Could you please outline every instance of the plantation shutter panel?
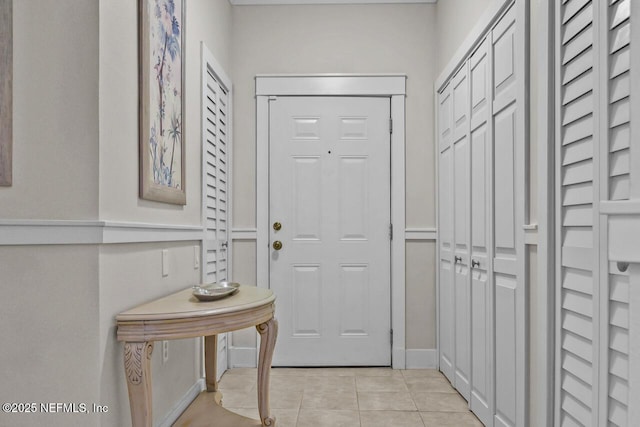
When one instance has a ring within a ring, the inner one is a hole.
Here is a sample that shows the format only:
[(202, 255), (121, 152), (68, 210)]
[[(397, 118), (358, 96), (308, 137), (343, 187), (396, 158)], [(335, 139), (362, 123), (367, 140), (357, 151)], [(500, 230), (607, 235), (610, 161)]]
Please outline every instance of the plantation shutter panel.
[(558, 254), (557, 273), (557, 313), (556, 424), (564, 426), (627, 426), (629, 394), (629, 276), (609, 261), (607, 252), (608, 236), (607, 220), (599, 211), (600, 201), (628, 200), (630, 184), (630, 0), (562, 0), (557, 7), (557, 126), (557, 177), (556, 182)]
[[(605, 129), (607, 141), (603, 141), (604, 152), (603, 157), (608, 157), (608, 162), (601, 167), (601, 174), (607, 193), (603, 200), (629, 200), (630, 182), (630, 44), (631, 40), (630, 7), (630, 0), (613, 0), (607, 2), (603, 23), (606, 36), (606, 51), (605, 88), (607, 92), (603, 97), (606, 102)], [(628, 425), (629, 379), (629, 272), (620, 272), (615, 263), (609, 263), (605, 258), (604, 263), (605, 277), (602, 302), (603, 314), (607, 322), (605, 351), (602, 355), (606, 385), (606, 395), (602, 397), (601, 405), (606, 405), (606, 411), (602, 411), (601, 424), (620, 426)]]
[(597, 220), (594, 203), (598, 196), (597, 187), (594, 182), (594, 153), (597, 119), (594, 114), (597, 98), (597, 83), (594, 76), (597, 71), (594, 67), (597, 55), (594, 39), (596, 29), (594, 23), (594, 6), (591, 1), (579, 0), (564, 0), (560, 6), (559, 57), (559, 81), (558, 96), (559, 128), (557, 158), (559, 162), (558, 187), (556, 194), (559, 210), (558, 224), (560, 228), (559, 238), (560, 254), (558, 279), (559, 329), (557, 347), (559, 351), (559, 368), (557, 373), (559, 424), (568, 426), (595, 425), (592, 410), (597, 407), (597, 397), (593, 393), (598, 388), (596, 367), (597, 329), (596, 294), (598, 255), (594, 248), (598, 247), (598, 233), (594, 231), (594, 224)]
[[(202, 101), (203, 163), (203, 198), (204, 238), (202, 250), (202, 276), (205, 283), (218, 282), (229, 279), (229, 263), (228, 250), (229, 232), (228, 209), (229, 183), (228, 179), (229, 171), (229, 108), (230, 95), (223, 84), (217, 80), (214, 69), (221, 69), (207, 51), (203, 59)], [(227, 353), (228, 345), (228, 333), (217, 334), (216, 348), (217, 380), (221, 377), (228, 365)]]
[(218, 83), (209, 71), (207, 77), (205, 95), (205, 114), (204, 121), (206, 148), (206, 160), (205, 164), (206, 180), (206, 194), (205, 210), (206, 214), (205, 261), (205, 281), (209, 283), (228, 279), (227, 251), (228, 239), (228, 175), (227, 135), (228, 94)]

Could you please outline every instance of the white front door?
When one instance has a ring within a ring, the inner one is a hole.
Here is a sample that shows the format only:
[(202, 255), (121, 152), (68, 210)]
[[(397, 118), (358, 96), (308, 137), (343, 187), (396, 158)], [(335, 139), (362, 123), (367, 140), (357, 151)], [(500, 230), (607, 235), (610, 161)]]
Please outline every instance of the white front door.
[(278, 97), (269, 101), (270, 153), (269, 203), (270, 233), (270, 287), (278, 297), (276, 316), (281, 324), (273, 364), (279, 366), (320, 366), (391, 365), (390, 316), (390, 99), (369, 97)]

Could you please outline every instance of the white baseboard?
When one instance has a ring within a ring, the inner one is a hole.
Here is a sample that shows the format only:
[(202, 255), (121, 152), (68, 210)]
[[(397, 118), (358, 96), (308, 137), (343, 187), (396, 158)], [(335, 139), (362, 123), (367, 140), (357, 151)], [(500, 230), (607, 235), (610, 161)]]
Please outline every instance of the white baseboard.
[(228, 358), (229, 356), (229, 368), (253, 368), (257, 367), (257, 349), (250, 347), (233, 347), (233, 346), (229, 348)]
[(406, 349), (406, 369), (433, 369), (437, 368), (437, 350), (433, 349)]
[[(394, 351), (393, 369), (433, 369), (437, 368), (437, 350), (433, 349), (412, 349), (404, 350), (397, 348)], [(229, 350), (229, 368), (249, 367), (253, 368), (257, 366), (257, 349), (249, 347), (231, 347)]]
[(204, 379), (199, 379), (175, 405), (171, 410), (155, 427), (171, 427), (179, 417), (198, 395), (202, 391), (205, 389), (205, 383)]

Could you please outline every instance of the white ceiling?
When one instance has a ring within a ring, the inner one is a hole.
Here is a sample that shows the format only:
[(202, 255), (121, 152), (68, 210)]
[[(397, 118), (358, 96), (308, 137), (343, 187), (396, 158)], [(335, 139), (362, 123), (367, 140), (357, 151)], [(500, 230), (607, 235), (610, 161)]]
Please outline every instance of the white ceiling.
[(229, 0), (231, 4), (236, 5), (286, 5), (309, 4), (384, 4), (426, 3), (437, 3), (438, 0)]

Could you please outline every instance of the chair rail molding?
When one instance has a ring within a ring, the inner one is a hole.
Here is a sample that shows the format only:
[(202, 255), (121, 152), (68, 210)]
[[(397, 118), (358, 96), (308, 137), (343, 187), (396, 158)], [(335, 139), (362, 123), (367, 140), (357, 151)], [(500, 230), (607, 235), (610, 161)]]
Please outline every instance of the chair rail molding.
[(52, 245), (75, 244), (108, 244), (183, 241), (196, 241), (204, 239), (204, 232), (202, 226), (129, 222), (78, 220), (0, 220), (0, 246), (19, 245)]

